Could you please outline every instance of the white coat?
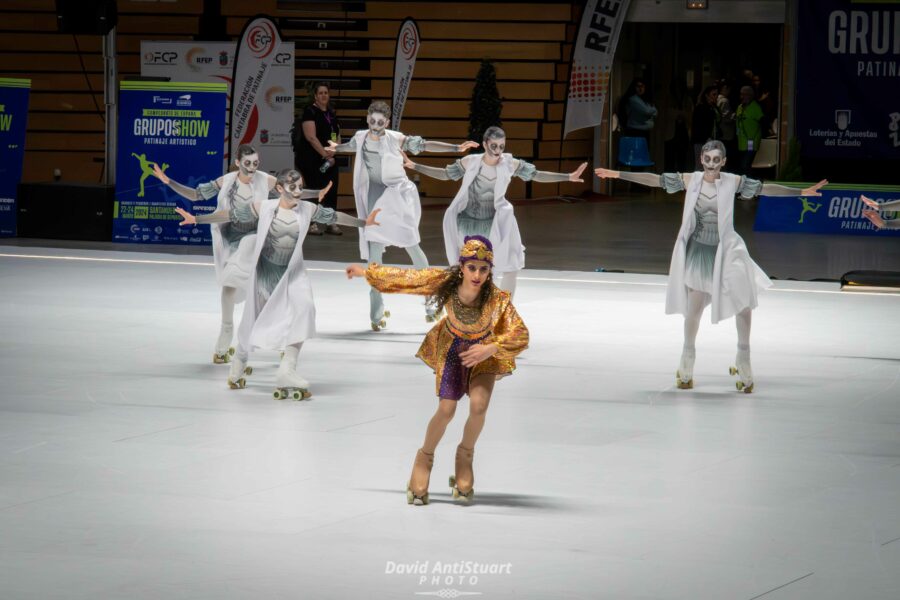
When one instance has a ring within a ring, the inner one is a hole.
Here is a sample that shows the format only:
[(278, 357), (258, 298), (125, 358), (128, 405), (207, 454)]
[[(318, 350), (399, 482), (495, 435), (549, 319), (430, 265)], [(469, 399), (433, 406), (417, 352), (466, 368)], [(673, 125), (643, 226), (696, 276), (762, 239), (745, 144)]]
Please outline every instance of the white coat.
[[(494, 190), (494, 203), (495, 213), (489, 237), (493, 248), (494, 260), (493, 273), (500, 274), (524, 269), (525, 261), (525, 249), (523, 245), (512, 204), (504, 197), (515, 170), (516, 164), (511, 154), (503, 154), (496, 167), (496, 180)], [(469, 198), (469, 187), (477, 175), (482, 162), (483, 154), (475, 154), (462, 161), (467, 164), (460, 188), (444, 215), (443, 226), (446, 253), (449, 265), (456, 265), (459, 260), (459, 253), (464, 241), (464, 234), (458, 230), (457, 215), (466, 208)]]
[[(722, 172), (716, 183), (719, 238), (713, 272), (711, 303), (711, 321), (715, 323), (733, 316), (747, 308), (754, 309), (758, 304), (758, 292), (771, 286), (772, 282), (750, 256), (744, 241), (735, 231), (733, 223), (734, 201), (741, 178), (737, 175)], [(684, 204), (682, 224), (675, 245), (671, 261), (667, 289), (666, 314), (686, 314), (688, 289), (685, 283), (685, 268), (687, 243), (696, 226), (694, 208), (698, 199), (702, 182), (703, 172), (694, 172), (691, 177), (687, 190)]]
[[(417, 187), (407, 178), (403, 165), (404, 160), (400, 143), (403, 133), (386, 129), (382, 142), (384, 151), (381, 157), (382, 165), (382, 181), (387, 188), (372, 208), (381, 208), (378, 218), (380, 226), (361, 228), (359, 239), (361, 258), (365, 261), (369, 260), (368, 241), (405, 248), (417, 245), (421, 242), (418, 229), (421, 216), (421, 206)], [(363, 147), (369, 130), (362, 130), (355, 133), (356, 149), (356, 158), (354, 162), (353, 184), (358, 218), (367, 219), (369, 210), (367, 205), (369, 180), (363, 157)]]
[(288, 345), (300, 343), (315, 336), (315, 308), (310, 280), (304, 264), (302, 246), (312, 219), (318, 209), (318, 205), (302, 200), (293, 210), (297, 214), (298, 238), (286, 270), (264, 306), (258, 306), (256, 265), (263, 249), (267, 234), (278, 210), (279, 202), (274, 200), (262, 203), (253, 255), (252, 272), (242, 319), (238, 331), (239, 346), (247, 352), (259, 349), (282, 350)]
[[(219, 285), (237, 288), (236, 302), (243, 302), (250, 275), (255, 263), (250, 263), (255, 242), (255, 234), (249, 234), (240, 240), (237, 248), (233, 250), (226, 242), (221, 233), (221, 227), (228, 224), (213, 223), (211, 227), (211, 231), (216, 278)], [(250, 185), (253, 192), (253, 201), (266, 201), (269, 191), (269, 177), (264, 171), (256, 171)], [(222, 184), (217, 197), (217, 206), (216, 211), (226, 211), (230, 209), (228, 197), (228, 192), (238, 176), (238, 171), (234, 171), (222, 176)]]

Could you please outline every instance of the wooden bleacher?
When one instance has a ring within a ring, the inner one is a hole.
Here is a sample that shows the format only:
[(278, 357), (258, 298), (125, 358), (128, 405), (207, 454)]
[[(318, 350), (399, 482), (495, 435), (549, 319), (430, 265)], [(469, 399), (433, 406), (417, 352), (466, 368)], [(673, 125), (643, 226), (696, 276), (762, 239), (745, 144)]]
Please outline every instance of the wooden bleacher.
[[(236, 39), (247, 19), (262, 12), (277, 19), (285, 39), (297, 43), (296, 90), (301, 93), (308, 82), (322, 80), (330, 82), (345, 138), (364, 123), (365, 108), (372, 99), (390, 99), (396, 34), (403, 19), (411, 15), (419, 24), (422, 41), (401, 127), (407, 133), (448, 141), (460, 141), (467, 135), (470, 96), (481, 58), (493, 59), (503, 103), (502, 124), (508, 135), (508, 149), (517, 156), (534, 162), (543, 170), (570, 171), (592, 154), (592, 130), (582, 130), (561, 141), (568, 63), (580, 16), (580, 3), (504, 2), (341, 2), (275, 0), (221, 0), (229, 37)], [(29, 78), (33, 80), (23, 181), (48, 181), (57, 167), (66, 181), (97, 182), (101, 179), (104, 142), (101, 36), (58, 34), (54, 0), (0, 0), (0, 76)], [(140, 40), (189, 40), (197, 33), (204, 0), (165, 2), (118, 0), (119, 20), (117, 30), (120, 77), (140, 75)], [(579, 194), (591, 188), (589, 178), (582, 184), (526, 184), (515, 179), (510, 188), (509, 198), (535, 197)], [(454, 194), (459, 183), (423, 179), (420, 188), (424, 197), (448, 197)], [(438, 167), (454, 160), (451, 155), (424, 154), (416, 159)], [(351, 194), (351, 174), (343, 172), (340, 183), (341, 196)]]

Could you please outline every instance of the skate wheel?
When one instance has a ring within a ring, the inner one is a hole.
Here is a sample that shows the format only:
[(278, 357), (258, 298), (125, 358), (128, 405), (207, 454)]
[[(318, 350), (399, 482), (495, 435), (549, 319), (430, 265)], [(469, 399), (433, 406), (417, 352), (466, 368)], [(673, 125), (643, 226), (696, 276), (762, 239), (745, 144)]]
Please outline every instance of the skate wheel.
[(390, 318), (391, 316), (391, 314), (389, 310), (385, 310), (383, 313), (383, 317), (386, 318)]
[(729, 374), (733, 376), (737, 375), (738, 373), (738, 371), (736, 367), (732, 366), (729, 369)]
[(252, 367), (248, 366), (247, 366), (244, 371), (244, 374), (249, 375), (251, 375), (253, 371)]
[(739, 381), (737, 382), (736, 383), (736, 389), (739, 391), (743, 391), (744, 387), (744, 386), (743, 382)]
[(233, 347), (229, 347), (227, 354), (229, 357), (234, 355), (235, 353), (235, 348)]
[(745, 392), (743, 393), (752, 393), (753, 389), (753, 383), (750, 384), (744, 387), (743, 391)]
[(245, 389), (246, 381), (243, 377), (235, 381), (229, 380), (228, 382), (230, 389)]
[(280, 389), (275, 391), (273, 395), (276, 400), (281, 400), (285, 398), (286, 398), (286, 394)]
[(456, 483), (456, 481), (455, 476), (451, 475), (450, 477), (449, 475), (449, 487), (455, 489)]
[(302, 400), (303, 399), (303, 395), (300, 391), (296, 390), (294, 390), (291, 395), (292, 399), (296, 401)]
[(213, 359), (213, 364), (225, 364), (231, 362), (231, 355), (227, 352), (222, 354), (214, 354)]
[(407, 503), (411, 505), (415, 502), (415, 497), (412, 491), (408, 488), (406, 492), (407, 496)]

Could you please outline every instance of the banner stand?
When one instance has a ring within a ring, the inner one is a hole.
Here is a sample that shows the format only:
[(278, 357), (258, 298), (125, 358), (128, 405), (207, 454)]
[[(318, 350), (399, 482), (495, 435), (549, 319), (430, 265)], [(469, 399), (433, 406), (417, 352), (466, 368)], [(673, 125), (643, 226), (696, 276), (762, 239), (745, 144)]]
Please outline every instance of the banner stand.
[(16, 236), (17, 226), (17, 189), (22, 177), (29, 98), (31, 79), (0, 78), (0, 237)]

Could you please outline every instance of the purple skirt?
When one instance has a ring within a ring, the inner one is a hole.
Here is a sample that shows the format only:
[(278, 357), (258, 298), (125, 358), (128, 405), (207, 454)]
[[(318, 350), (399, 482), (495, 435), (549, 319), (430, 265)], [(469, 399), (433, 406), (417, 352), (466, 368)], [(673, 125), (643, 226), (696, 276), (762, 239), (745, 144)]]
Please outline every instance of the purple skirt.
[(471, 369), (463, 365), (459, 354), (474, 345), (480, 344), (487, 336), (474, 340), (466, 340), (456, 336), (448, 350), (444, 365), (439, 391), (439, 399), (445, 399), (458, 400), (468, 393)]

